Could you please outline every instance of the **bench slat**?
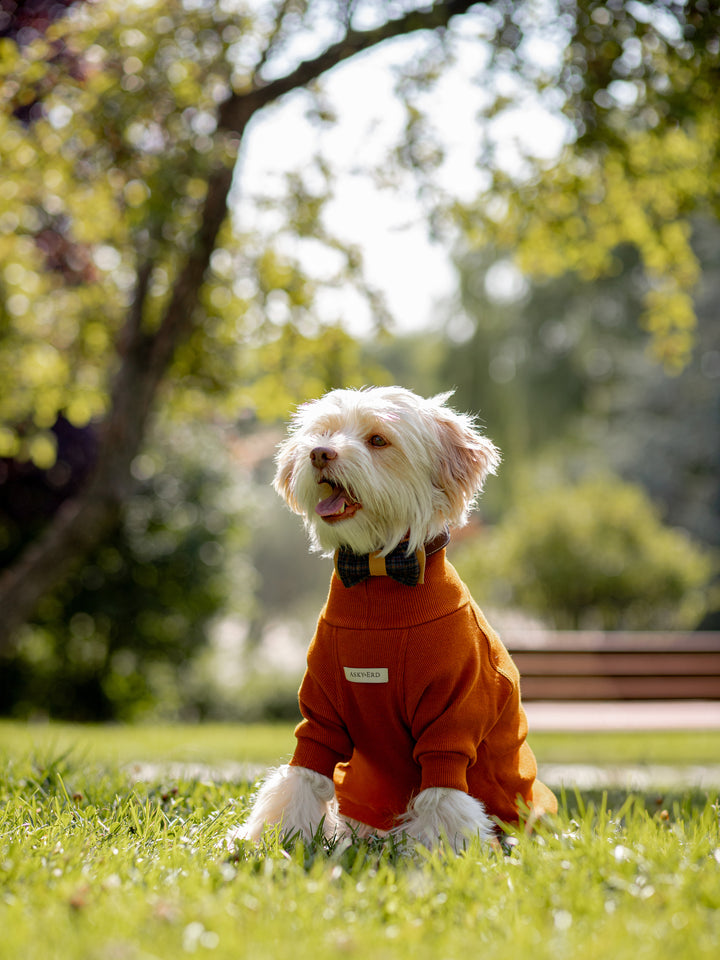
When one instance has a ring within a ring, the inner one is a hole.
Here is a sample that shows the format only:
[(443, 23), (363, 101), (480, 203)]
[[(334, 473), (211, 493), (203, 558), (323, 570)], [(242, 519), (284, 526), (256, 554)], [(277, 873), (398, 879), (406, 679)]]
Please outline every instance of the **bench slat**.
[(652, 655), (647, 653), (625, 653), (615, 652), (603, 654), (580, 652), (556, 652), (552, 651), (534, 652), (513, 653), (513, 658), (522, 676), (585, 676), (589, 675), (632, 676), (643, 676), (649, 674), (668, 676), (720, 676), (720, 653), (661, 653)]
[(509, 631), (502, 634), (503, 643), (511, 651), (543, 651), (634, 652), (658, 653), (663, 652), (720, 652), (720, 632), (709, 631), (685, 632), (615, 631), (611, 632), (593, 631), (548, 631), (530, 630), (521, 632)]
[(720, 700), (720, 632), (664, 632), (530, 631), (503, 637), (521, 675), (521, 691), (525, 700), (623, 700), (672, 699)]
[(720, 700), (720, 677), (683, 677), (675, 678), (646, 676), (640, 677), (521, 677), (521, 693), (523, 700), (674, 700)]

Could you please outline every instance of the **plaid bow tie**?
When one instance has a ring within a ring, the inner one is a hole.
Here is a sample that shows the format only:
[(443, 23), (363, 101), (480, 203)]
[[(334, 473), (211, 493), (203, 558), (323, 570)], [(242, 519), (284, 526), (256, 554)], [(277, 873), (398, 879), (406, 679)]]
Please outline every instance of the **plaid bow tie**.
[(411, 586), (423, 583), (426, 558), (446, 546), (450, 538), (446, 529), (444, 532), (413, 553), (407, 555), (407, 540), (403, 541), (390, 553), (383, 558), (378, 552), (362, 555), (357, 555), (347, 548), (341, 546), (335, 555), (335, 568), (338, 576), (345, 587), (352, 587), (372, 576), (387, 576), (404, 585)]

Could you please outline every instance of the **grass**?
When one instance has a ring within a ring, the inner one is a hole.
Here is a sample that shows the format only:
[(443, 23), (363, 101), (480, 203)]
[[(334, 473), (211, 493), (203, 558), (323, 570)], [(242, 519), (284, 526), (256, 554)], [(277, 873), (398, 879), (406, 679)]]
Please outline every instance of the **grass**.
[[(642, 794), (591, 801), (584, 793), (562, 797), (560, 815), (531, 834), (510, 832), (502, 850), (472, 846), (460, 857), (404, 851), (392, 845), (357, 844), (334, 847), (285, 843), (270, 832), (261, 851), (246, 844), (231, 852), (224, 847), (225, 834), (245, 815), (250, 784), (168, 777), (167, 768), (158, 765), (156, 779), (133, 783), (127, 765), (139, 760), (265, 763), (287, 754), (293, 744), (288, 727), (116, 728), (31, 727), (0, 723), (0, 957), (27, 960), (147, 960), (195, 955), (216, 958), (318, 960), (348, 956), (376, 960), (450, 960), (472, 951), (489, 960), (530, 954), (534, 959), (631, 960), (717, 957), (720, 946), (720, 835), (717, 799), (697, 792), (666, 798), (662, 809)], [(599, 760), (658, 763), (711, 761), (718, 756), (716, 739), (682, 734), (663, 749), (663, 737), (579, 736), (568, 742), (555, 735), (535, 736), (532, 742), (543, 761)]]
[(0, 757), (5, 753), (20, 756), (38, 752), (60, 754), (72, 750), (93, 763), (129, 764), (134, 762), (171, 760), (185, 762), (270, 764), (290, 755), (293, 748), (293, 726), (286, 724), (243, 725), (219, 724), (181, 726), (177, 725), (117, 726), (59, 724), (24, 724), (0, 720)]
[[(250, 725), (216, 724), (184, 726), (173, 725), (105, 726), (62, 724), (26, 724), (0, 720), (0, 758), (5, 752), (19, 756), (37, 752), (61, 754), (69, 750), (80, 754), (90, 762), (122, 764), (168, 760), (211, 763), (234, 762), (267, 765), (289, 756), (293, 748), (293, 724), (256, 724)], [(530, 741), (540, 763), (573, 762), (608, 764), (633, 764), (656, 763), (689, 765), (720, 762), (720, 730), (685, 732), (593, 732), (583, 733), (531, 732)]]

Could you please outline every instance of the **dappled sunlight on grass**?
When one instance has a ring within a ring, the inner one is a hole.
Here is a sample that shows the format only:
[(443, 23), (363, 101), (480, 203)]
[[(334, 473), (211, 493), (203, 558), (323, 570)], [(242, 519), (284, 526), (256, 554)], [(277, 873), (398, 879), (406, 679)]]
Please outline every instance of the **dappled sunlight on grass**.
[[(250, 786), (198, 779), (130, 784), (123, 772), (75, 757), (10, 751), (0, 774), (0, 916), (3, 955), (30, 959), (168, 957), (211, 950), (214, 958), (284, 958), (290, 949), (299, 960), (365, 954), (371, 943), (374, 958), (426, 960), (463, 955), (471, 942), (492, 960), (530, 950), (535, 958), (701, 958), (716, 957), (720, 939), (720, 837), (716, 801), (688, 795), (662, 811), (631, 795), (615, 806), (602, 797), (594, 803), (580, 793), (561, 798), (560, 814), (530, 831), (513, 828), (495, 847), (472, 842), (460, 856), (384, 841), (294, 843), (271, 829), (259, 846), (243, 842), (227, 847), (227, 834), (246, 815)], [(131, 733), (121, 751), (126, 757), (136, 744)]]

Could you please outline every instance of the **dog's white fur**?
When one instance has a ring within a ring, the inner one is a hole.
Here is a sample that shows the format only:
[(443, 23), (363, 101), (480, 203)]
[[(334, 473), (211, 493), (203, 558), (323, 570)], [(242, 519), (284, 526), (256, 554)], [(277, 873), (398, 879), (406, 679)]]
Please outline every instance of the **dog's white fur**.
[(334, 784), (328, 777), (309, 769), (285, 764), (270, 772), (262, 784), (255, 798), (251, 814), (235, 836), (242, 839), (259, 840), (266, 825), (281, 824), (285, 832), (298, 833), (307, 841), (311, 841), (321, 827), (325, 836), (332, 837), (337, 833), (339, 824), (334, 799)]
[[(359, 554), (391, 551), (409, 534), (408, 551), (415, 550), (450, 526), (462, 526), (488, 473), (494, 473), (501, 457), (492, 442), (478, 432), (471, 418), (447, 408), (448, 393), (427, 400), (399, 387), (354, 390), (336, 390), (299, 408), (286, 441), (279, 447), (275, 488), (295, 512), (302, 516), (313, 547), (329, 555), (342, 545)], [(345, 834), (365, 836), (375, 832), (366, 825), (344, 821), (338, 816), (332, 780), (314, 771), (287, 765), (276, 770), (263, 782), (248, 819), (235, 836), (258, 841), (266, 825), (280, 824), (285, 833), (298, 833), (310, 841), (321, 825), (326, 836)], [(403, 834), (430, 848), (442, 841), (458, 851), (472, 835), (489, 840), (495, 830), (480, 801), (459, 790), (429, 787), (415, 797), (392, 833)], [(325, 481), (345, 490), (351, 507), (348, 518), (324, 519), (314, 510), (321, 499), (319, 484)]]
[[(477, 432), (471, 418), (457, 413), (445, 406), (449, 393), (427, 400), (399, 387), (358, 390), (336, 390), (300, 407), (292, 421), (290, 437), (279, 447), (275, 488), (294, 511), (303, 517), (313, 547), (331, 555), (341, 545), (360, 555), (380, 550), (384, 555), (392, 551), (410, 531), (409, 553), (440, 533), (447, 526), (462, 526), (487, 474), (495, 472), (500, 457), (492, 442)], [(362, 502), (362, 507), (353, 518), (329, 526), (314, 512), (318, 499), (318, 472), (309, 457), (314, 448), (330, 445), (337, 455), (320, 473), (325, 478), (340, 484)], [(377, 434), (387, 441), (386, 447), (374, 448), (368, 441)]]

